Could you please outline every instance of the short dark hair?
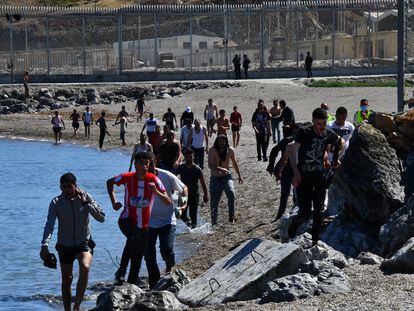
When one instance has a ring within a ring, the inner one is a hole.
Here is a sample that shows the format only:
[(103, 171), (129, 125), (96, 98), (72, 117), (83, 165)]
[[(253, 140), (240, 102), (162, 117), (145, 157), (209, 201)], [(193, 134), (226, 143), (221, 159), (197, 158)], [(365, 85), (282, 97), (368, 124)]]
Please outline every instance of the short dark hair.
[(225, 114), (225, 110), (223, 109), (222, 108), (219, 112), (219, 114)]
[(280, 99), (279, 104), (281, 107), (286, 107), (286, 103), (285, 100), (281, 100)]
[(327, 117), (327, 112), (321, 108), (315, 108), (317, 109), (313, 110), (312, 115), (312, 119), (316, 119), (321, 120), (325, 119), (326, 121)]
[(187, 149), (184, 154), (187, 155), (194, 155), (194, 151), (191, 149)]
[(336, 114), (338, 115), (342, 115), (347, 114), (347, 109), (344, 107), (339, 107), (338, 109), (337, 107)]
[(368, 100), (366, 99), (361, 99), (360, 102), (361, 105), (366, 102), (368, 102)]
[(64, 174), (60, 177), (60, 183), (61, 185), (65, 183), (67, 183), (75, 185), (77, 181), (76, 178), (76, 177), (73, 173), (69, 172)]
[(150, 160), (151, 159), (150, 154), (147, 153), (149, 152), (140, 152), (136, 153), (134, 157), (134, 161), (137, 161), (142, 159), (146, 160)]

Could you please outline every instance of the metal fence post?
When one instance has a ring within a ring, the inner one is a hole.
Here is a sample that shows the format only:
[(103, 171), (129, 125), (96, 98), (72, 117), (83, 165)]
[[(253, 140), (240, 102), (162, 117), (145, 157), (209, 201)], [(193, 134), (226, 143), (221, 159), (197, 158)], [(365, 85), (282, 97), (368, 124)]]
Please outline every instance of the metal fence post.
[(368, 52), (367, 50), (368, 58), (368, 68), (372, 67), (371, 66), (371, 28), (372, 24), (371, 17), (371, 7), (369, 11), (368, 22), (368, 47), (367, 45)]
[(155, 67), (155, 71), (159, 70), (158, 69), (158, 37), (158, 19), (157, 14), (154, 14), (154, 29), (155, 33), (154, 38), (154, 55), (155, 59), (154, 61)]
[(47, 56), (47, 74), (50, 75), (50, 55), (49, 38), (49, 18), (50, 17), (46, 16), (46, 38)]
[(332, 48), (332, 70), (334, 69), (335, 65), (335, 37), (336, 19), (336, 13), (335, 8), (333, 8), (332, 13)]
[(298, 69), (299, 67), (299, 14), (300, 12), (298, 8), (296, 11), (296, 65)]
[(13, 85), (14, 81), (14, 57), (13, 40), (13, 32), (12, 21), (10, 17), (9, 24), (9, 29), (10, 47), (10, 60), (11, 78), (11, 82)]
[(405, 0), (398, 0), (398, 53), (397, 76), (397, 111), (400, 112), (404, 110), (404, 88), (405, 76), (404, 78), (405, 70), (405, 28), (404, 30), (405, 24)]
[(118, 60), (118, 74), (119, 78), (122, 74), (123, 68), (123, 48), (122, 29), (122, 25), (123, 23), (122, 16), (123, 18), (122, 14), (119, 14), (118, 17)]
[(260, 26), (260, 54), (259, 59), (260, 57), (260, 62), (259, 71), (262, 72), (264, 71), (264, 66), (265, 68), (264, 61), (264, 43), (265, 39), (264, 32), (264, 15), (263, 11), (261, 11), (259, 16)]
[(83, 68), (83, 75), (86, 75), (86, 34), (85, 27), (86, 21), (85, 22), (85, 17), (83, 14), (82, 19), (82, 50)]
[(193, 44), (192, 27), (192, 14), (190, 14), (189, 17), (189, 25), (190, 43), (190, 72), (194, 71), (193, 70)]
[(227, 74), (227, 78), (228, 76), (228, 15), (225, 5), (224, 8), (224, 32), (225, 56), (225, 70)]

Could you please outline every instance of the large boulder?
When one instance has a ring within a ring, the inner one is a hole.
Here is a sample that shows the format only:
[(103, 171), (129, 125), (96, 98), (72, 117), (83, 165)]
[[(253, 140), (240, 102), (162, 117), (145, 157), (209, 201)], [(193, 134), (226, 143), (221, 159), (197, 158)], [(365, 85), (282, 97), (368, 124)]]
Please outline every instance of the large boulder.
[(333, 183), (338, 191), (337, 194), (340, 198), (346, 198), (345, 205), (353, 209), (360, 220), (375, 234), (383, 224), (387, 222), (392, 213), (402, 206), (404, 201), (404, 190), (401, 184), (401, 177), (399, 163), (395, 150), (391, 147), (382, 133), (369, 124), (363, 124), (356, 129), (350, 141), (350, 143), (341, 165), (334, 176)]
[(388, 272), (414, 273), (414, 238), (410, 238), (401, 249), (400, 249), (390, 258), (383, 261), (380, 268)]
[(387, 257), (392, 255), (400, 248), (404, 245), (409, 238), (414, 237), (414, 196), (411, 196), (405, 205), (398, 210), (392, 215), (387, 223), (382, 226), (380, 232), (379, 236), (381, 241), (383, 245), (383, 254)]
[(318, 287), (318, 283), (317, 278), (313, 276), (308, 273), (299, 273), (297, 274), (291, 275), (281, 278), (275, 280), (268, 283), (266, 287), (265, 291), (260, 301), (260, 303), (276, 302), (291, 301), (302, 299), (314, 296), (317, 291)]
[(260, 297), (269, 281), (291, 274), (296, 273), (300, 265), (306, 262), (307, 258), (301, 247), (292, 243), (288, 243), (282, 244), (274, 241), (257, 239), (252, 239), (244, 243), (232, 251), (226, 256), (215, 263), (210, 269), (181, 289), (177, 296), (180, 301), (188, 305), (195, 306), (224, 303), (234, 301), (255, 299)]
[(75, 96), (75, 91), (72, 89), (57, 89), (55, 92), (55, 96), (58, 97), (63, 96), (61, 97), (70, 98)]
[(133, 311), (131, 310), (142, 311), (159, 311), (180, 310), (184, 310), (188, 308), (188, 307), (184, 305), (178, 300), (174, 294), (168, 291), (152, 291), (143, 293), (141, 297), (135, 300), (134, 304), (128, 310)]
[[(299, 212), (299, 207), (297, 206), (293, 208), (286, 214), (280, 219), (279, 232), (280, 238), (283, 243), (289, 242), (290, 241), (289, 232), (289, 228), (292, 224), (294, 220), (297, 216)], [(309, 231), (311, 227), (312, 223), (312, 219), (309, 219), (303, 223), (299, 226), (296, 232), (297, 237), (298, 236)]]
[(24, 103), (20, 100), (12, 98), (8, 98), (10, 99), (4, 99), (0, 100), (0, 106), (10, 107), (16, 105)]
[(299, 273), (274, 280), (268, 283), (260, 301), (260, 303), (274, 302), (291, 301), (311, 297), (315, 295), (342, 293), (350, 290), (350, 285), (348, 276), (343, 271), (329, 263), (322, 261), (312, 261), (301, 266)]
[(308, 233), (306, 233), (296, 237), (292, 242), (300, 246), (304, 249), (306, 255), (310, 261), (324, 261), (332, 264), (337, 267), (341, 269), (348, 265), (348, 261), (342, 253), (337, 251), (322, 241), (318, 241), (317, 245), (313, 245), (312, 236)]
[(140, 299), (143, 294), (143, 290), (137, 286), (129, 283), (124, 283), (124, 284), (116, 286), (111, 287), (106, 291), (99, 295), (96, 302), (96, 307), (92, 310), (97, 311), (123, 310), (131, 308), (137, 299)]
[(54, 100), (50, 98), (47, 98), (42, 96), (38, 98), (38, 101), (40, 105), (45, 106), (52, 107), (54, 103)]
[(180, 269), (177, 269), (170, 274), (162, 277), (155, 286), (153, 290), (157, 291), (161, 291), (166, 290), (171, 292), (175, 294), (184, 286), (190, 283), (191, 279), (187, 276), (186, 272)]
[(378, 265), (382, 263), (383, 259), (383, 258), (375, 254), (373, 254), (369, 252), (363, 252), (358, 255), (357, 260), (359, 260), (361, 265)]
[(379, 112), (375, 112), (370, 115), (369, 119), (369, 123), (373, 125), (376, 128), (385, 134), (388, 134), (395, 131), (396, 129), (396, 124), (395, 124), (393, 116), (391, 115)]
[(358, 220), (350, 220), (344, 213), (340, 213), (329, 225), (321, 236), (321, 240), (336, 250), (350, 257), (356, 258), (361, 252), (366, 252), (381, 253), (381, 245), (375, 235), (372, 235), (365, 224)]

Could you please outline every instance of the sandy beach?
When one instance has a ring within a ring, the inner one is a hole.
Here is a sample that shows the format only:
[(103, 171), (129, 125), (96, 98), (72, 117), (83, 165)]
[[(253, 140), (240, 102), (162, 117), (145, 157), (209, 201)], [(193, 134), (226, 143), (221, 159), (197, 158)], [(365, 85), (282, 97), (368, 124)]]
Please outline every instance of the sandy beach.
[[(225, 196), (219, 210), (218, 225), (212, 234), (200, 236), (201, 246), (195, 254), (178, 266), (184, 270), (193, 278), (201, 274), (231, 249), (247, 239), (255, 237), (271, 239), (277, 238), (278, 225), (274, 221), (279, 201), (279, 188), (274, 179), (265, 171), (267, 163), (257, 162), (255, 137), (250, 121), (258, 100), (263, 99), (269, 108), (273, 99), (284, 99), (294, 111), (297, 121), (310, 121), (311, 112), (323, 102), (330, 104), (330, 111), (333, 115), (337, 107), (343, 106), (348, 109), (350, 120), (358, 108), (360, 99), (367, 98), (373, 111), (396, 112), (396, 88), (309, 88), (298, 80), (270, 80), (241, 82), (242, 87), (194, 90), (169, 99), (157, 99), (146, 102), (147, 113), (152, 112), (159, 121), (170, 106), (179, 118), (187, 105), (191, 106), (196, 118), (203, 119), (203, 112), (208, 99), (212, 98), (219, 109), (225, 109), (228, 117), (234, 105), (238, 106), (243, 118), (240, 147), (235, 150), (242, 176), (245, 180), (244, 185), (236, 185), (236, 224), (229, 224)], [(287, 303), (259, 305), (249, 302), (233, 303), (225, 305), (205, 307), (200, 310), (383, 310), (411, 310), (414, 302), (412, 295), (414, 276), (397, 274), (387, 276), (380, 271), (378, 266), (367, 266), (351, 265), (345, 269), (351, 281), (352, 290), (346, 294), (321, 296)], [(50, 122), (53, 111), (39, 113), (0, 115), (0, 135), (7, 137), (27, 137), (39, 139), (54, 139)], [(102, 110), (107, 112), (107, 121), (111, 135), (105, 142), (104, 149), (121, 148), (119, 137), (119, 128), (112, 125), (117, 113), (121, 108), (121, 104), (93, 105), (90, 108), (96, 119)], [(72, 138), (71, 122), (69, 116), (74, 107), (60, 109), (66, 124), (66, 129), (63, 133), (63, 141), (97, 147), (99, 132), (97, 125), (92, 128), (90, 139), (83, 139), (83, 126), (80, 127), (77, 139)], [(127, 146), (122, 148), (126, 153), (132, 151), (133, 144), (137, 141), (144, 122), (136, 122), (134, 111), (135, 102), (129, 101), (124, 104), (134, 121), (129, 123), (126, 136)], [(202, 218), (209, 222), (209, 204), (200, 207)], [(111, 90), (111, 85), (88, 86)], [(209, 181), (209, 171), (206, 167), (205, 174)], [(79, 106), (77, 111), (83, 111), (85, 107)], [(124, 163), (127, 171), (129, 163)], [(212, 147), (213, 141), (208, 142)], [(273, 145), (271, 142), (268, 152)]]

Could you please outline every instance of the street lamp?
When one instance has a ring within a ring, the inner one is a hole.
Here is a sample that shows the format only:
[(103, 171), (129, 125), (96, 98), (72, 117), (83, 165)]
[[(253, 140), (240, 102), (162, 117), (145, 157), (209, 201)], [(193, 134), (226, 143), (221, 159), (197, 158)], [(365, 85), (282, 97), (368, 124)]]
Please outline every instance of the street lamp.
[(14, 81), (14, 63), (13, 58), (14, 60), (13, 43), (13, 27), (12, 29), (13, 20), (18, 21), (21, 19), (21, 15), (19, 14), (12, 15), (6, 14), (6, 18), (9, 23), (10, 44), (10, 62), (9, 66), (11, 70), (11, 83), (15, 82)]

